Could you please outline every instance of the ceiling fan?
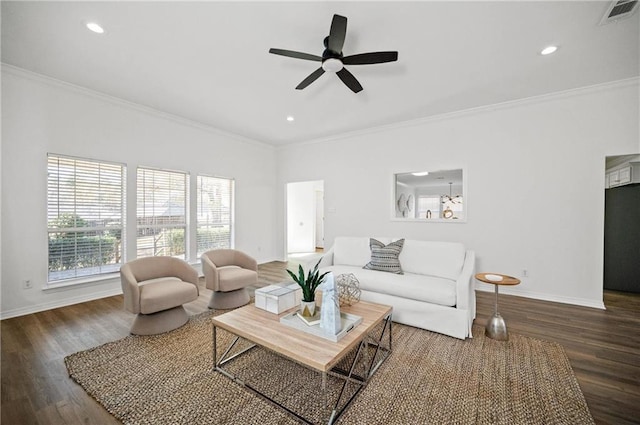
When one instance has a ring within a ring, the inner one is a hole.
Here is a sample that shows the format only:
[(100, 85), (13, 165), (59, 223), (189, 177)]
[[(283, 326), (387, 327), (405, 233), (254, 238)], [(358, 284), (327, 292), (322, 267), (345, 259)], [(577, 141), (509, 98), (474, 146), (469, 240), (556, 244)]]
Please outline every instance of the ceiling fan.
[(334, 14), (331, 25), (329, 35), (324, 40), (325, 49), (322, 56), (288, 50), (273, 48), (269, 49), (269, 53), (300, 59), (322, 62), (322, 66), (312, 73), (299, 84), (296, 89), (301, 90), (305, 88), (321, 76), (324, 72), (334, 72), (342, 80), (345, 85), (355, 93), (359, 92), (364, 89), (350, 71), (343, 67), (346, 65), (362, 65), (383, 63), (396, 61), (398, 57), (398, 51), (389, 51), (365, 53), (347, 56), (343, 56), (342, 50), (346, 35), (347, 21), (346, 17)]

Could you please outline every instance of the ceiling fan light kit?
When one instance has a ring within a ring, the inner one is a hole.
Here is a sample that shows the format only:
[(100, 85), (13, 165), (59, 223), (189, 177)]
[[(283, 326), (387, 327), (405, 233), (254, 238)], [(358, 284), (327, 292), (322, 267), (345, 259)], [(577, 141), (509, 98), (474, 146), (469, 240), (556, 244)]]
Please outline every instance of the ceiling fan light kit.
[(324, 60), (322, 64), (322, 69), (326, 72), (332, 72), (336, 73), (342, 69), (343, 69), (343, 63), (339, 59), (329, 58), (325, 60)]
[(335, 14), (333, 17), (329, 35), (324, 40), (325, 49), (321, 57), (316, 55), (294, 51), (275, 48), (270, 48), (269, 53), (300, 59), (313, 61), (322, 62), (321, 66), (302, 81), (295, 89), (301, 90), (305, 88), (326, 72), (334, 73), (342, 80), (345, 85), (355, 93), (364, 90), (358, 81), (343, 65), (361, 65), (376, 64), (397, 61), (398, 55), (398, 51), (390, 51), (363, 53), (344, 57), (342, 51), (346, 35), (347, 22), (347, 18), (343, 16)]

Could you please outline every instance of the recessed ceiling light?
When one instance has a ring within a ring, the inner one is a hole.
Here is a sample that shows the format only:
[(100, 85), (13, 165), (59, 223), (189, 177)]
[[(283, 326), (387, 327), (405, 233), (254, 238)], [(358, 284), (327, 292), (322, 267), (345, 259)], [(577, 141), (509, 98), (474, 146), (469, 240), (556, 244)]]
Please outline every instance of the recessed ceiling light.
[(287, 121), (292, 122), (296, 119), (292, 116), (287, 116), (286, 119)]
[(96, 33), (100, 34), (104, 33), (104, 29), (98, 24), (94, 22), (90, 22), (86, 24), (86, 27), (90, 30)]
[(546, 47), (539, 53), (542, 55), (548, 55), (553, 53), (557, 51), (558, 47), (553, 45), (551, 46)]
[(425, 171), (426, 172), (415, 172), (411, 174), (414, 176), (418, 176), (416, 177), (425, 176), (429, 174), (430, 173)]

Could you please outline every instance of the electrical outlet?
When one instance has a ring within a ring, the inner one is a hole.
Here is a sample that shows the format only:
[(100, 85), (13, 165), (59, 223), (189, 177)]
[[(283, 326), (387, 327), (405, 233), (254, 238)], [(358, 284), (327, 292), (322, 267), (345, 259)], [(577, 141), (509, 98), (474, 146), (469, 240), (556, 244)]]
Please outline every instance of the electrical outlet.
[(526, 278), (529, 277), (529, 273), (527, 269), (523, 269), (522, 273), (522, 277)]
[(33, 284), (31, 280), (29, 279), (25, 279), (27, 280), (23, 280), (23, 289), (29, 289), (33, 288)]

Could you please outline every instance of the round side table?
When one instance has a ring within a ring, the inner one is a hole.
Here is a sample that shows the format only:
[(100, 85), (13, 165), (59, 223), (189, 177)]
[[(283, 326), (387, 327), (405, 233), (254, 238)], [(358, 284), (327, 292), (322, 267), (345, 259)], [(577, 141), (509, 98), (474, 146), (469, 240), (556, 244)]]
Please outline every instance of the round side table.
[(496, 273), (479, 273), (475, 275), (476, 279), (482, 282), (492, 284), (495, 286), (495, 292), (494, 313), (490, 320), (487, 323), (485, 331), (485, 335), (493, 339), (501, 341), (508, 341), (508, 334), (506, 324), (503, 318), (498, 312), (498, 289), (500, 285), (518, 285), (521, 281), (514, 277)]

